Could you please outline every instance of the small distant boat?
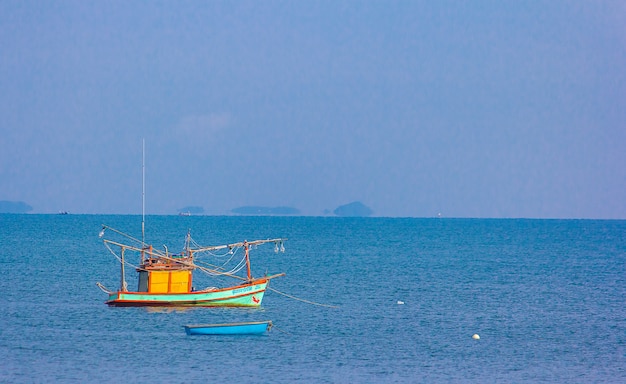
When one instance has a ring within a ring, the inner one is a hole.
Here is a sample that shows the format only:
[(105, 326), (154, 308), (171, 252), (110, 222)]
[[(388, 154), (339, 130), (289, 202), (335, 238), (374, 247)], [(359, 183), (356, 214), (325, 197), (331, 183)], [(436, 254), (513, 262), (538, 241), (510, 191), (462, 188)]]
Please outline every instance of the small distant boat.
[(208, 324), (186, 325), (184, 327), (187, 335), (255, 335), (264, 334), (265, 332), (269, 332), (273, 325), (271, 321), (261, 321), (259, 322), (244, 322), (236, 323)]

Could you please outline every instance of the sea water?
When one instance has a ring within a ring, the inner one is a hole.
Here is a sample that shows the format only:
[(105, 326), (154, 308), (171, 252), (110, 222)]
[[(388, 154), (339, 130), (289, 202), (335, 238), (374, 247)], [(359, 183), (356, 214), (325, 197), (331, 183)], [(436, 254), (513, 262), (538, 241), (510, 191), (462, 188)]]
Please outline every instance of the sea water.
[[(57, 215), (0, 215), (0, 383), (76, 382), (327, 383), (538, 382), (563, 383), (626, 382), (626, 221), (566, 220), (520, 220), (382, 218), (146, 216), (146, 241), (173, 251), (181, 249), (188, 229), (200, 244), (212, 245), (278, 237), (288, 238), (285, 252), (275, 253), (271, 243), (250, 251), (254, 276), (284, 272), (285, 276), (273, 280), (260, 309), (224, 308), (197, 308), (182, 310), (139, 308), (112, 308), (103, 303), (107, 296), (94, 284), (98, 281), (111, 290), (119, 286), (120, 266), (97, 237), (103, 223), (141, 238), (141, 216)], [(188, 324), (271, 320), (276, 326), (264, 336), (186, 336), (183, 326)], [(134, 268), (126, 268), (131, 289)]]

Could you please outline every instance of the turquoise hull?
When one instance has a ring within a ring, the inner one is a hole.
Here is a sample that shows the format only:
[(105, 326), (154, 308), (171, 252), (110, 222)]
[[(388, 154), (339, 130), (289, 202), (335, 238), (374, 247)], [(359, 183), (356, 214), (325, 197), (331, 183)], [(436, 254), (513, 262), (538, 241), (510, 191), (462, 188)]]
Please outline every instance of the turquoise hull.
[(227, 306), (234, 307), (260, 307), (269, 279), (258, 279), (249, 284), (245, 284), (233, 287), (218, 289), (207, 291), (201, 291), (185, 293), (157, 293), (135, 292), (127, 292), (119, 291), (111, 293), (106, 303), (111, 306), (188, 306), (211, 307)]
[(264, 321), (260, 322), (231, 323), (221, 324), (210, 324), (188, 325), (184, 326), (187, 335), (247, 335), (262, 334), (271, 329), (272, 325), (272, 321)]

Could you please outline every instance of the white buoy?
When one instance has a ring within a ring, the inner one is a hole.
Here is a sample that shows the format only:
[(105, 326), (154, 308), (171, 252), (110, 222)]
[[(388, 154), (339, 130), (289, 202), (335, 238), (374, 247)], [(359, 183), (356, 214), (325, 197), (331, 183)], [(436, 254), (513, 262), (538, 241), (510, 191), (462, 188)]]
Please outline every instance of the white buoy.
[(480, 338), (481, 337), (477, 334), (475, 334), (471, 337), (475, 340), (479, 340)]
[(397, 301), (398, 306), (399, 305), (403, 305), (405, 303), (402, 301)]

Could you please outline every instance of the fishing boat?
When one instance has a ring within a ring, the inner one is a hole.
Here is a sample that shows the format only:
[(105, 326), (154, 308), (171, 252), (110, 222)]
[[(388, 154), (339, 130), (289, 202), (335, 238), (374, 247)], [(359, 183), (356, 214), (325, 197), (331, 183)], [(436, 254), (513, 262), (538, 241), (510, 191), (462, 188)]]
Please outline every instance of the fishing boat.
[(236, 323), (208, 324), (186, 325), (184, 327), (187, 335), (255, 335), (264, 334), (265, 332), (269, 332), (273, 325), (271, 321), (260, 321), (258, 322), (244, 322)]
[[(233, 307), (260, 307), (265, 292), (271, 279), (284, 275), (284, 273), (263, 276), (256, 278), (251, 275), (250, 248), (269, 243), (274, 243), (276, 253), (279, 249), (284, 253), (284, 238), (279, 238), (239, 242), (230, 244), (213, 246), (200, 246), (192, 238), (188, 230), (183, 250), (175, 255), (169, 252), (166, 245), (162, 251), (145, 242), (145, 141), (142, 145), (142, 209), (141, 240), (103, 224), (100, 234), (105, 246), (120, 262), (121, 270), (120, 287), (113, 292), (100, 283), (95, 283), (109, 296), (105, 303), (111, 306), (131, 306), (216, 307), (220, 306)], [(225, 287), (209, 287), (197, 290), (193, 285), (194, 272), (203, 272), (214, 277), (229, 277), (239, 280), (236, 284), (230, 284)], [(137, 291), (129, 291), (124, 268), (128, 265), (134, 267), (137, 273)], [(217, 263), (199, 263), (201, 256), (214, 257)], [(128, 261), (130, 252), (134, 254), (139, 264), (133, 264)], [(247, 271), (246, 277), (236, 274), (245, 267)], [(105, 236), (105, 233), (115, 235), (116, 241)], [(235, 258), (240, 249), (242, 255), (239, 259)], [(223, 254), (215, 254), (221, 251), (227, 251)]]
[[(214, 246), (198, 246), (188, 231), (184, 248), (180, 253), (172, 254), (165, 245), (163, 250), (158, 250), (113, 228), (103, 225), (101, 236), (110, 231), (129, 240), (126, 244), (106, 238), (103, 239), (104, 244), (120, 263), (121, 267), (120, 287), (115, 291), (110, 291), (101, 284), (96, 284), (108, 294), (107, 304), (111, 306), (137, 306), (216, 307), (220, 306), (239, 307), (260, 307), (270, 280), (285, 275), (282, 273), (254, 278), (251, 271), (250, 252), (252, 247), (268, 243), (274, 243), (276, 253), (279, 249), (284, 253), (284, 238), (279, 238), (239, 242), (230, 244)], [(225, 287), (210, 287), (198, 290), (193, 285), (194, 272), (203, 272), (211, 276), (225, 276), (239, 280), (236, 284)], [(135, 269), (138, 274), (136, 291), (129, 291), (125, 273), (125, 266), (134, 264), (128, 262), (129, 253), (134, 253), (139, 260)], [(213, 256), (219, 259), (227, 258), (228, 264), (235, 267), (226, 269), (227, 262), (220, 265), (199, 262), (200, 255)], [(245, 267), (247, 273), (244, 277), (236, 274)], [(242, 254), (238, 259), (234, 259), (238, 252)], [(216, 254), (217, 251), (226, 251), (222, 254)]]

